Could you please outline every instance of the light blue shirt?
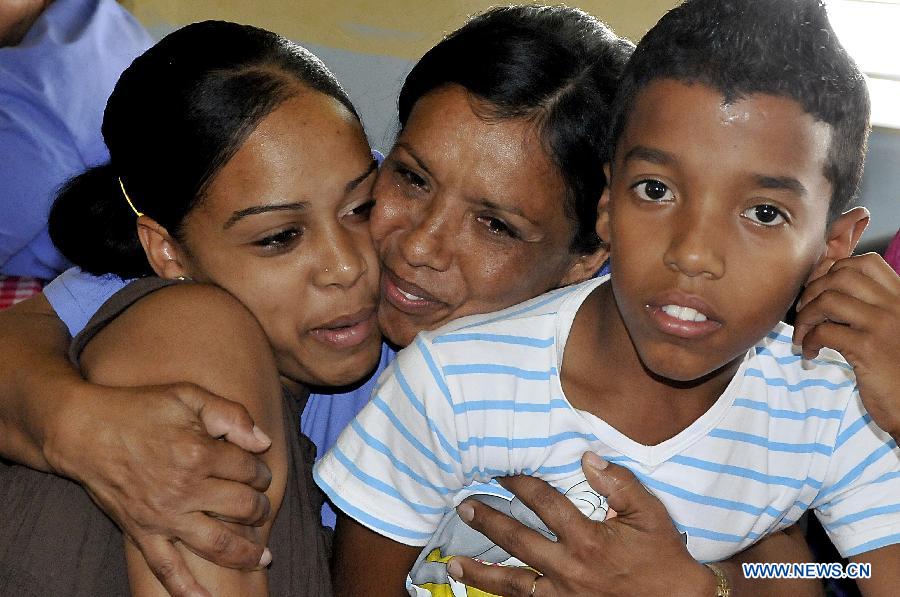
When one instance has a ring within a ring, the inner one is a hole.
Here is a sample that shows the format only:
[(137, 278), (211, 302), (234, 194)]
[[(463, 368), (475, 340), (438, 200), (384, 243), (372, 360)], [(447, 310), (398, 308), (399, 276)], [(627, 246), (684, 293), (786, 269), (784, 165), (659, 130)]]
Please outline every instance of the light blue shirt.
[(113, 0), (61, 0), (50, 4), (18, 45), (0, 49), (0, 221), (0, 274), (51, 279), (69, 265), (51, 243), (47, 230), (48, 213), (59, 187), (70, 178), (109, 159), (100, 131), (106, 101), (121, 73), (135, 57), (152, 45), (153, 39), (132, 16)]

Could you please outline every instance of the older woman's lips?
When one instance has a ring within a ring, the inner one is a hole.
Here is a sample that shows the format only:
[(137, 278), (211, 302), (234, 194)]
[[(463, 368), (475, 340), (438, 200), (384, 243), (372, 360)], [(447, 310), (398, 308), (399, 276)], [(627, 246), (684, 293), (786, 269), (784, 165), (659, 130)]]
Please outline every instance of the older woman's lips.
[(375, 308), (369, 307), (352, 314), (336, 318), (309, 332), (312, 337), (319, 341), (337, 348), (351, 348), (361, 344), (371, 337), (375, 329)]
[(438, 300), (417, 286), (399, 278), (390, 271), (384, 270), (381, 279), (382, 298), (402, 312), (409, 314), (425, 314), (445, 306), (443, 302)]

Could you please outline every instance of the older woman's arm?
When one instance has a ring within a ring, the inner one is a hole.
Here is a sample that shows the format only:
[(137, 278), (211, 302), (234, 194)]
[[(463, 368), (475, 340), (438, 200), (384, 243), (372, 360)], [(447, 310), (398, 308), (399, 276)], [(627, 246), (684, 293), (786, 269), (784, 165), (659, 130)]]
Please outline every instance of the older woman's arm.
[[(154, 570), (167, 575), (167, 586), (174, 595), (189, 594), (198, 587), (179, 560), (171, 558), (170, 541), (177, 538), (217, 563), (249, 569), (257, 567), (265, 546), (223, 527), (210, 517), (198, 518), (184, 509), (186, 494), (198, 495), (202, 482), (215, 475), (211, 463), (217, 463), (216, 474), (224, 480), (206, 499), (204, 510), (215, 511), (214, 504), (229, 504), (221, 513), (250, 525), (259, 520), (243, 518), (230, 504), (266, 499), (262, 493), (271, 475), (260, 460), (235, 446), (257, 452), (268, 447), (269, 439), (254, 430), (254, 422), (242, 405), (223, 399), (192, 384), (181, 383), (150, 387), (116, 388), (87, 383), (71, 363), (66, 354), (71, 339), (66, 328), (42, 294), (0, 312), (0, 457), (44, 471), (66, 476), (83, 484), (103, 510), (140, 546)], [(193, 468), (172, 466), (176, 462), (185, 462), (181, 454), (197, 454)], [(228, 442), (214, 441), (211, 436), (227, 436)]]
[[(530, 563), (545, 575), (535, 583), (535, 573), (521, 569), (481, 565), (466, 558), (453, 558), (450, 567), (451, 575), (481, 589), (514, 597), (557, 595), (592, 596), (631, 594), (640, 595), (683, 595), (710, 597), (717, 594), (717, 578), (709, 568), (695, 561), (688, 552), (661, 502), (647, 491), (627, 469), (611, 464), (599, 471), (585, 458), (582, 462), (586, 478), (599, 493), (606, 495), (617, 516), (602, 523), (587, 520), (564, 496), (540, 479), (525, 477), (510, 478), (501, 482), (543, 519), (559, 538), (557, 543), (552, 542), (502, 514), (476, 501), (464, 501), (459, 510), (462, 518), (472, 520), (469, 524), (520, 559)], [(753, 548), (720, 565), (732, 588), (732, 595), (822, 595), (822, 584), (817, 580), (745, 579), (740, 572), (740, 561), (811, 561), (811, 555), (800, 537), (779, 533), (769, 543), (763, 541)]]
[[(244, 405), (252, 418), (271, 433), (274, 441), (262, 457), (272, 472), (272, 482), (266, 492), (269, 504), (256, 500), (243, 500), (233, 504), (212, 504), (217, 513), (237, 509), (240, 516), (266, 521), (259, 528), (259, 540), (265, 545), (273, 516), (280, 506), (286, 483), (287, 463), (281, 385), (271, 349), (256, 320), (242, 305), (224, 291), (202, 285), (188, 285), (162, 289), (140, 300), (105, 327), (88, 345), (81, 357), (82, 370), (91, 381), (113, 386), (137, 386), (169, 383), (185, 380)], [(243, 571), (221, 567), (199, 557), (177, 542), (174, 547), (200, 585), (216, 595), (266, 595), (266, 575), (263, 570)], [(126, 547), (132, 591), (136, 595), (166, 595), (166, 589), (153, 575), (137, 548), (129, 540)], [(206, 518), (199, 495), (188, 495), (185, 506), (199, 519)], [(222, 481), (216, 479), (215, 462), (207, 462), (214, 472), (198, 489), (211, 494)], [(196, 459), (207, 459), (207, 452), (182, 453), (189, 469)]]

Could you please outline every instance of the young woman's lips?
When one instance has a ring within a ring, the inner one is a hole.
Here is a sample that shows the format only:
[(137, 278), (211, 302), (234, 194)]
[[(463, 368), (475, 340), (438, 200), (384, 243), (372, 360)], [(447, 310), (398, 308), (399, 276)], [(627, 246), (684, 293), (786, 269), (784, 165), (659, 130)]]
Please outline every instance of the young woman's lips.
[(419, 287), (399, 278), (388, 270), (383, 270), (381, 278), (381, 284), (382, 298), (401, 312), (414, 315), (428, 314), (445, 307), (446, 305)]
[(375, 308), (369, 307), (352, 314), (336, 318), (316, 328), (310, 330), (309, 334), (317, 340), (336, 348), (351, 348), (361, 344), (371, 337), (376, 325)]
[(692, 339), (706, 336), (718, 330), (722, 325), (713, 309), (703, 300), (694, 296), (677, 293), (669, 293), (655, 299), (646, 306), (652, 322), (663, 333), (686, 339)]

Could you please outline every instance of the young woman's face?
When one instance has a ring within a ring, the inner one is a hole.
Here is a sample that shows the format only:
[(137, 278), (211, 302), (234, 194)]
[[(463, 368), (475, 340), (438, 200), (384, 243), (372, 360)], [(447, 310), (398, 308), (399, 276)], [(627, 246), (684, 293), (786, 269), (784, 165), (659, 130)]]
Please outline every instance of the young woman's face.
[(400, 345), (407, 345), (420, 330), (432, 329), (462, 316), (499, 310), (569, 282), (577, 256), (570, 249), (576, 226), (564, 212), (565, 185), (541, 144), (534, 123), (520, 119), (489, 120), (479, 117), (473, 110), (472, 98), (463, 87), (451, 84), (428, 93), (417, 102), (391, 153), (387, 156), (372, 192), (376, 200), (370, 227), (382, 263), (381, 294), (378, 316), (385, 337)]
[(285, 102), (264, 118), (210, 184), (206, 197), (185, 220), (184, 235), (188, 272), (195, 280), (209, 282), (228, 290), (255, 315), (273, 347), (281, 373), (291, 380), (330, 386), (349, 384), (361, 378), (375, 365), (381, 348), (376, 316), (379, 270), (368, 227), (372, 185), (377, 171), (359, 121), (337, 101), (321, 93), (306, 90)]

